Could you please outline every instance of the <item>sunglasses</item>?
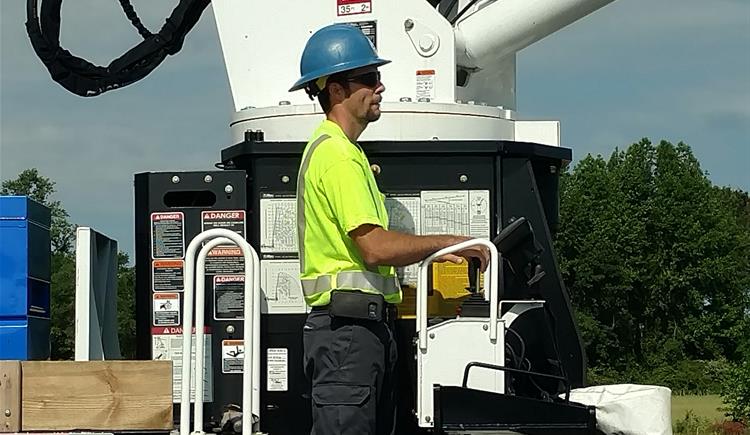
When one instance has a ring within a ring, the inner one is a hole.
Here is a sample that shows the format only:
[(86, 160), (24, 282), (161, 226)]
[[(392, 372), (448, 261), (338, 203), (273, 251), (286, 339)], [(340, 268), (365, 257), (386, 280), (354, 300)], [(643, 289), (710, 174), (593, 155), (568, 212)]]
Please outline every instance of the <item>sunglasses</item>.
[(379, 71), (372, 71), (370, 72), (345, 78), (346, 82), (351, 82), (358, 83), (370, 88), (376, 87), (381, 81), (381, 75)]

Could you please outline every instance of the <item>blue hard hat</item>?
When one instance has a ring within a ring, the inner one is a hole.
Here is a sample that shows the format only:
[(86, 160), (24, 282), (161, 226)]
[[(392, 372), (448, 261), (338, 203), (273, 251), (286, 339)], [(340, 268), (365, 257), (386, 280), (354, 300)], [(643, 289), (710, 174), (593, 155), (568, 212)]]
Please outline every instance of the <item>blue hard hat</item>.
[(313, 34), (308, 41), (302, 54), (300, 65), (300, 78), (289, 91), (295, 91), (303, 88), (310, 82), (322, 77), (331, 75), (340, 72), (368, 66), (380, 66), (391, 62), (378, 57), (375, 47), (359, 28), (349, 24), (334, 24), (322, 28)]

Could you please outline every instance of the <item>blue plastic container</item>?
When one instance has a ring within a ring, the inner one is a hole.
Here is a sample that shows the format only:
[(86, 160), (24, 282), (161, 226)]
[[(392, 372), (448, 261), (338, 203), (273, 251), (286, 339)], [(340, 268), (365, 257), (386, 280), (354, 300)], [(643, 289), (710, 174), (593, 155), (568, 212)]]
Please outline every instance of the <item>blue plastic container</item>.
[(48, 359), (50, 355), (50, 294), (51, 250), (50, 237), (51, 215), (48, 208), (24, 196), (0, 196), (0, 360), (41, 360)]

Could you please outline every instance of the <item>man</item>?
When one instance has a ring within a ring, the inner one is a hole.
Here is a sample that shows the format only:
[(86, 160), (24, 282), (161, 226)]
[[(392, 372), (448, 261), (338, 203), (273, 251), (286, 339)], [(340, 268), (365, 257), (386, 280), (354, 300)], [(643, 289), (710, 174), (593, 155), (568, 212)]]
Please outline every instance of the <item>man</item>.
[[(317, 97), (326, 116), (305, 148), (298, 176), (297, 193), (299, 248), (301, 279), (306, 301), (312, 308), (303, 331), (305, 370), (312, 384), (313, 435), (349, 434), (395, 434), (395, 365), (397, 357), (393, 331), (396, 304), (401, 302), (401, 289), (393, 268), (418, 262), (440, 249), (465, 241), (468, 237), (448, 235), (417, 236), (388, 230), (388, 218), (383, 200), (364, 152), (356, 141), (370, 122), (377, 121), (381, 115), (380, 105), (385, 88), (380, 79), (379, 67), (390, 62), (379, 57), (367, 37), (356, 26), (337, 24), (322, 28), (310, 37), (301, 58), (301, 77), (289, 91), (305, 89), (311, 98)], [(477, 247), (444, 257), (439, 260), (461, 263), (464, 258), (479, 258), (483, 271), (490, 256), (485, 249)]]

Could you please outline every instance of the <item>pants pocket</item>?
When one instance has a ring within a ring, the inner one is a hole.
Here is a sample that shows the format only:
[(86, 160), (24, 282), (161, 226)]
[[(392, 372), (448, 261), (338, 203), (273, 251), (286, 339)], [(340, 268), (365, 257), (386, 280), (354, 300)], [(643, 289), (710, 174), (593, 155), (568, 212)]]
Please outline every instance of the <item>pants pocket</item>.
[(316, 435), (331, 434), (355, 434), (360, 435), (375, 434), (376, 426), (376, 407), (371, 392), (371, 387), (363, 385), (333, 384), (321, 384), (313, 387), (312, 391), (313, 413), (313, 419), (314, 425), (312, 433)]

